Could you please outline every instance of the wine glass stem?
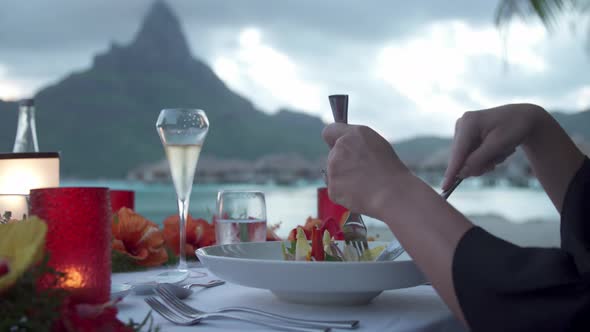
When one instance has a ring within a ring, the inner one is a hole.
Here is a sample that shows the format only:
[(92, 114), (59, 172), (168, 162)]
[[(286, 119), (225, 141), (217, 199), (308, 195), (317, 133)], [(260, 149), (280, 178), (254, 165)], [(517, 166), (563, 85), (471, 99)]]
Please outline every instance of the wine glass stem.
[(180, 232), (179, 230), (180, 238), (179, 244), (180, 246), (179, 251), (179, 255), (178, 270), (184, 270), (184, 271), (188, 270), (186, 259), (186, 250), (185, 252), (186, 244), (186, 222), (188, 214), (189, 202), (188, 196), (186, 199), (178, 199), (179, 215), (180, 223), (179, 221)]

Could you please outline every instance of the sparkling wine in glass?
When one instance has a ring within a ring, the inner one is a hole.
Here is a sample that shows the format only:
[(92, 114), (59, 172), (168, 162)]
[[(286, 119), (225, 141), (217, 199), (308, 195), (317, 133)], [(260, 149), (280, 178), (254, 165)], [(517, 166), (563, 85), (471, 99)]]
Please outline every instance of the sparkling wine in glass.
[(170, 167), (171, 175), (177, 195), (180, 221), (179, 225), (180, 229), (180, 241), (178, 271), (188, 272), (185, 249), (186, 245), (186, 221), (188, 213), (190, 197), (196, 168), (199, 158), (202, 145), (206, 137), (209, 127), (209, 121), (204, 111), (197, 109), (165, 109), (161, 111), (157, 121), (156, 128), (163, 144)]

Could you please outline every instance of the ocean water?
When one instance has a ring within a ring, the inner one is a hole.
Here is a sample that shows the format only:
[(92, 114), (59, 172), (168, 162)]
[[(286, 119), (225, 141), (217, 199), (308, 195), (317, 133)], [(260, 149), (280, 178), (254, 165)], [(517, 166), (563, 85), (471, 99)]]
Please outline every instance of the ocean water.
[[(194, 184), (192, 192), (189, 211), (193, 217), (199, 217), (210, 221), (215, 209), (217, 193), (220, 190), (258, 190), (265, 193), (267, 208), (267, 219), (269, 224), (282, 223), (277, 233), (281, 236), (286, 236), (291, 229), (299, 224), (303, 224), (309, 216), (315, 217), (317, 213), (317, 189), (322, 183), (293, 186), (263, 185), (254, 185), (238, 184), (232, 185)], [(541, 220), (547, 222), (555, 222), (559, 221), (559, 216), (549, 199), (541, 189), (507, 187), (509, 186), (483, 187), (479, 186), (475, 181), (467, 180), (449, 197), (449, 202), (465, 215), (476, 215), (495, 214), (515, 223), (521, 223), (533, 220)], [(62, 186), (98, 186), (119, 189), (134, 190), (136, 194), (135, 210), (153, 222), (161, 224), (166, 217), (177, 213), (176, 195), (172, 184), (146, 184), (137, 182), (117, 181), (62, 181)], [(364, 217), (368, 226), (380, 224), (380, 220)]]

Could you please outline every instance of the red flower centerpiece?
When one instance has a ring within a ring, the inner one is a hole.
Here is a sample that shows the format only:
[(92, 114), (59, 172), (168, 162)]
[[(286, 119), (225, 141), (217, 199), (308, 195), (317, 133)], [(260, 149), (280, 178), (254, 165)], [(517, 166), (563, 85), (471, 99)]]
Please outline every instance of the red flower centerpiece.
[[(187, 257), (195, 257), (195, 250), (199, 248), (215, 244), (215, 225), (209, 223), (203, 219), (193, 219), (191, 215), (188, 215), (186, 225), (186, 245), (185, 249)], [(163, 234), (169, 249), (177, 255), (179, 254), (180, 240), (179, 229), (179, 215), (172, 215), (165, 219), (164, 222)]]
[(168, 255), (164, 246), (165, 242), (163, 235), (156, 224), (146, 219), (129, 208), (121, 208), (114, 217), (112, 223), (112, 232), (113, 238), (112, 245), (112, 249), (132, 259), (137, 265), (147, 267), (161, 265), (168, 260)]

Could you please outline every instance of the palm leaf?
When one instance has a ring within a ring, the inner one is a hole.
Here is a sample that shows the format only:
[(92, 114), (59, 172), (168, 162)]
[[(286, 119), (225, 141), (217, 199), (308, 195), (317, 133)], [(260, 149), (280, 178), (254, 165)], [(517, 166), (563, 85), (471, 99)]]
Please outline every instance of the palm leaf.
[(495, 17), (495, 22), (496, 26), (501, 27), (511, 21), (513, 17), (517, 16), (522, 17), (528, 17), (532, 16), (536, 17), (544, 24), (547, 29), (552, 29), (559, 18), (560, 14), (567, 12), (579, 14), (579, 18), (587, 24), (588, 33), (588, 37), (586, 45), (587, 50), (590, 54), (590, 24), (588, 19), (590, 12), (590, 0), (500, 0), (500, 3), (496, 10)]
[(526, 17), (531, 16), (535, 16), (540, 19), (543, 24), (548, 28), (552, 27), (558, 15), (569, 10), (582, 9), (588, 5), (588, 1), (580, 0), (501, 0), (495, 15), (495, 23), (499, 26), (509, 22), (514, 16)]

